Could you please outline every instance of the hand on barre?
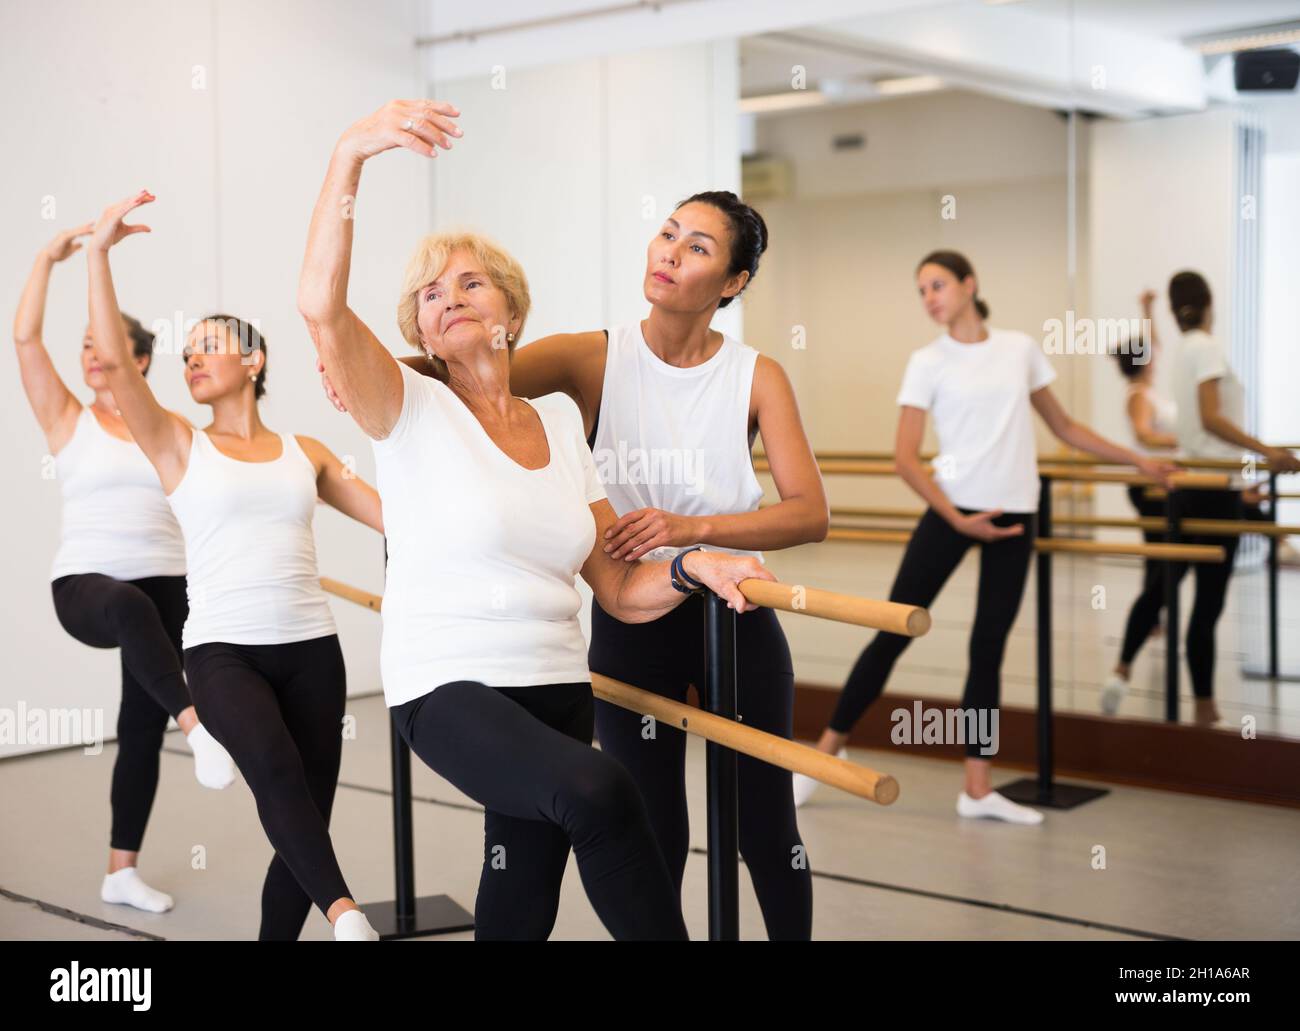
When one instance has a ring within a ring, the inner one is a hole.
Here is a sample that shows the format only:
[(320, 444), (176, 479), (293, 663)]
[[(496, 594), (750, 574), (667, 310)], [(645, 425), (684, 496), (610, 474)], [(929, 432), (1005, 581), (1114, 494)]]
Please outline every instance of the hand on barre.
[(776, 581), (775, 575), (753, 556), (695, 550), (686, 553), (682, 561), (682, 568), (688, 576), (701, 583), (728, 602), (728, 607), (742, 613), (761, 607), (759, 603), (748, 600), (739, 585), (744, 581)]
[(1135, 468), (1140, 472), (1156, 481), (1167, 489), (1171, 486), (1171, 476), (1184, 471), (1174, 463), (1167, 460), (1138, 455), (1134, 464)]

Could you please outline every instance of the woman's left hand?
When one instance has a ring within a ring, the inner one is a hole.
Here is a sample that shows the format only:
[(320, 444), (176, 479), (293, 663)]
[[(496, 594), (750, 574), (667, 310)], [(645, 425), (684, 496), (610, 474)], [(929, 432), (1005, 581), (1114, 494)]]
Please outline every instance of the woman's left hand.
[(623, 558), (627, 561), (637, 560), (653, 549), (661, 547), (680, 547), (700, 543), (694, 517), (678, 515), (653, 508), (644, 508), (627, 513), (618, 519), (606, 532), (603, 550), (615, 559)]

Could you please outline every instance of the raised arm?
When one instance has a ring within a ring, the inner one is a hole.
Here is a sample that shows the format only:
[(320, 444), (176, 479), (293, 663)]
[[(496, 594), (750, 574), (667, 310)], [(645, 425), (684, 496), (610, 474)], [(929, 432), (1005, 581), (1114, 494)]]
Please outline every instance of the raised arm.
[(20, 298), (13, 329), (21, 381), (32, 409), (52, 451), (58, 451), (70, 436), (81, 405), (59, 376), (44, 344), (43, 325), (50, 273), (54, 265), (82, 248), (78, 238), (88, 235), (94, 227), (92, 222), (60, 233), (37, 256)]
[(89, 312), (94, 347), (117, 405), (135, 440), (156, 468), (164, 490), (169, 493), (183, 476), (188, 458), (192, 432), (190, 425), (158, 403), (132, 355), (117, 300), (109, 260), (109, 250), (127, 236), (151, 230), (142, 224), (127, 225), (123, 220), (134, 209), (155, 199), (146, 189), (134, 196), (108, 207), (97, 222), (87, 249), (89, 281)]
[(386, 150), (403, 147), (428, 157), (436, 156), (436, 144), (449, 149), (448, 135), (460, 135), (451, 118), (459, 113), (450, 103), (396, 100), (351, 126), (336, 144), (311, 221), (307, 248), (299, 283), (298, 306), (318, 351), (321, 368), (339, 399), (365, 433), (373, 439), (385, 439), (400, 415), (403, 397), (402, 379), (394, 358), (349, 306), (347, 296), (353, 237), (354, 210), (363, 162)]
[(323, 444), (314, 438), (298, 435), (296, 439), (316, 468), (318, 496), (320, 500), (346, 515), (369, 526), (382, 534), (384, 530), (380, 497), (375, 489), (358, 476), (350, 465), (346, 465)]

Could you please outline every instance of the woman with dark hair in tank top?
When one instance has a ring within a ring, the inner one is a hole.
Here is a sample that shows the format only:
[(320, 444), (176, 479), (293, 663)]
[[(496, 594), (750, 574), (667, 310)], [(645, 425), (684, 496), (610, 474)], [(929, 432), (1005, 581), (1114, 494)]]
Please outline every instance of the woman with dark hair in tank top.
[[(1164, 479), (1171, 466), (1114, 444), (1069, 417), (1049, 388), (1056, 376), (1039, 342), (1026, 334), (986, 326), (989, 308), (978, 295), (978, 282), (969, 260), (954, 251), (936, 251), (923, 258), (915, 271), (922, 306), (945, 333), (910, 357), (898, 398), (900, 409), (895, 448), (898, 474), (928, 505), (906, 548), (890, 596), (891, 601), (929, 607), (972, 544), (980, 544), (980, 573), (961, 711), (966, 715), (964, 785), (956, 803), (959, 816), (1037, 825), (1043, 814), (1015, 803), (991, 788), (991, 759), (997, 748), (995, 716), (1000, 700), (1000, 671), (1006, 643), (1020, 606), (1033, 547), (1039, 486), (1032, 413), (1036, 411), (1059, 441), (1108, 461), (1132, 465), (1148, 476)], [(913, 639), (883, 631), (875, 636), (852, 669), (830, 724), (818, 742), (819, 749), (834, 754), (845, 748), (850, 732), (867, 707), (881, 695), (894, 664)], [(939, 446), (933, 478), (919, 459), (928, 414), (934, 419)], [(797, 778), (801, 802), (810, 796), (816, 783)]]
[[(766, 225), (757, 211), (726, 190), (693, 194), (676, 207), (649, 243), (642, 289), (652, 309), (643, 321), (602, 330), (549, 336), (517, 349), (510, 373), (511, 390), (528, 398), (563, 391), (578, 405), (601, 479), (618, 519), (605, 535), (604, 551), (624, 562), (668, 559), (696, 548), (761, 558), (761, 552), (824, 540), (830, 521), (825, 491), (789, 379), (778, 362), (709, 326), (716, 311), (729, 305), (753, 279), (768, 241)], [(808, 939), (812, 928), (812, 876), (797, 825), (790, 772), (748, 756), (739, 756), (739, 845), (771, 939)], [(593, 599), (590, 670), (680, 701), (704, 684), (703, 599), (696, 596), (663, 617), (635, 625), (619, 621)], [(644, 799), (679, 895), (689, 847), (684, 732), (661, 724), (648, 736), (641, 716), (597, 700), (596, 729), (601, 748), (629, 770)], [(790, 649), (774, 611), (760, 607), (737, 617), (738, 714), (747, 726), (792, 738), (794, 682)], [(761, 433), (780, 502), (759, 509), (763, 492), (752, 466), (751, 446)], [(401, 359), (426, 375), (433, 372), (425, 358)]]
[[(38, 255), (22, 295), (14, 322), (14, 335), (23, 387), (53, 455), (63, 503), (60, 545), (50, 573), (55, 614), (68, 634), (92, 648), (120, 648), (122, 689), (117, 725), (117, 746), (110, 791), (111, 823), (108, 871), (101, 886), (101, 900), (157, 913), (172, 909), (173, 897), (149, 886), (137, 873), (138, 859), (158, 783), (161, 750), (169, 716), (176, 719), (195, 758), (195, 777), (206, 787), (221, 789), (233, 781), (233, 762), (199, 721), (181, 670), (181, 629), (187, 614), (184, 543), (155, 472), (123, 420), (87, 328), (80, 354), (83, 383), (96, 395), (91, 405), (82, 405), (60, 378), (42, 340), (45, 306), (51, 269), (80, 249), (92, 223), (59, 233)], [(121, 315), (134, 362), (145, 376), (152, 364), (153, 336), (136, 319)]]
[(253, 793), (261, 823), (275, 851), (263, 884), (260, 939), (296, 940), (314, 902), (332, 924), (335, 940), (377, 940), (377, 935), (353, 900), (339, 868), (328, 829), (341, 758), (346, 679), (343, 658), (329, 605), (319, 582), (312, 525), (317, 499), (383, 533), (379, 495), (319, 442), (309, 437), (271, 432), (261, 421), (257, 404), (266, 384), (266, 341), (254, 325), (229, 315), (211, 315), (192, 327), (185, 348), (185, 377), (194, 401), (212, 406), (212, 425), (199, 431), (160, 406), (132, 361), (120, 320), (108, 251), (127, 236), (149, 229), (122, 221), (132, 210), (155, 199), (143, 191), (104, 210), (89, 242), (90, 311), (95, 350), (127, 424), (156, 471), (185, 538), (190, 609), (183, 631), (183, 656), (188, 683), (200, 716), (233, 757)]

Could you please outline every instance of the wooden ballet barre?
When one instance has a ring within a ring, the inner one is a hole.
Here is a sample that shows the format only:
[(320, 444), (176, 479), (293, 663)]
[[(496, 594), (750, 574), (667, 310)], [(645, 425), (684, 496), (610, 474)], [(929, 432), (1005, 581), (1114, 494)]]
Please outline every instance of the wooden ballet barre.
[[(1284, 536), (1300, 535), (1300, 525), (1277, 524), (1262, 520), (1185, 519), (1180, 521), (1181, 532), (1189, 535), (1230, 536), (1254, 533), (1265, 536)], [(1163, 532), (1167, 530), (1167, 521), (1161, 517), (1147, 517), (1131, 518), (1083, 516), (1053, 516), (1053, 525), (1070, 527), (1132, 529), (1148, 532)], [(832, 507), (829, 514), (833, 517), (884, 519), (919, 519), (923, 514), (923, 510), (913, 509), (877, 507)], [(864, 529), (894, 529), (881, 527), (865, 527)]]
[[(1215, 563), (1225, 561), (1225, 549), (1216, 545), (1108, 542), (1059, 538), (1035, 538), (1034, 549), (1041, 552), (1084, 554), (1103, 556), (1125, 555), (1170, 561)], [(832, 525), (826, 539), (873, 543), (906, 544), (912, 535), (910, 530), (863, 530)]]
[[(592, 688), (597, 697), (739, 752), (884, 805), (892, 804), (900, 794), (896, 778), (786, 739), (601, 675), (592, 673)], [(813, 614), (813, 606), (836, 611), (845, 603), (859, 603), (867, 600), (806, 588), (808, 594), (825, 596), (811, 601), (809, 608), (794, 609), (792, 598), (796, 588), (761, 580), (742, 580), (741, 589), (749, 600), (772, 607), (784, 607)], [(330, 578), (320, 577), (322, 590), (377, 612), (381, 611), (383, 597)], [(894, 609), (911, 611), (903, 618), (905, 623), (919, 613), (924, 616), (925, 630), (930, 626), (927, 611), (912, 606), (892, 605)], [(825, 617), (871, 626), (854, 617), (862, 615), (851, 610)], [(877, 618), (880, 612), (873, 606), (869, 608), (870, 618)], [(762, 585), (753, 593), (769, 600), (749, 596), (754, 584)], [(883, 601), (873, 605), (891, 605)]]
[[(929, 612), (920, 607), (847, 595), (799, 585), (791, 585), (752, 578), (739, 582), (740, 592), (753, 604), (915, 637), (925, 634), (930, 628)], [(319, 580), (324, 590), (377, 612), (381, 611), (382, 597), (333, 579), (323, 577)]]
[(827, 754), (816, 749), (739, 723), (598, 674), (592, 673), (592, 688), (597, 697), (633, 712), (654, 717), (658, 721), (773, 765), (802, 774), (860, 797), (886, 806), (898, 798), (899, 788), (894, 777)]
[(923, 635), (930, 629), (931, 621), (927, 610), (920, 607), (836, 593), (815, 588), (757, 579), (748, 579), (740, 582), (739, 589), (747, 600), (758, 605), (881, 630), (901, 635), (914, 637)]
[[(1057, 465), (1039, 466), (1039, 475), (1053, 480), (1095, 483), (1113, 483), (1143, 485), (1153, 485), (1158, 482), (1144, 474), (1118, 469), (1098, 469)], [(820, 463), (820, 472), (824, 475), (892, 476), (898, 474), (894, 462), (846, 460)], [(1230, 481), (1228, 474), (1215, 473), (1175, 472), (1170, 477), (1171, 484), (1177, 489), (1228, 489)], [(754, 465), (755, 472), (771, 472), (766, 461), (756, 461)]]
[[(892, 462), (896, 459), (894, 451), (816, 451), (813, 456), (820, 463), (837, 463), (858, 461), (873, 462)], [(1239, 471), (1243, 470), (1243, 461), (1235, 459), (1211, 458), (1200, 458), (1192, 456), (1183, 456), (1172, 454), (1159, 456), (1188, 469)], [(1110, 461), (1076, 453), (1040, 455), (1037, 460), (1040, 464), (1079, 466), (1084, 467), (1121, 465)], [(1257, 457), (1253, 465), (1257, 471), (1269, 472), (1269, 463), (1265, 458)], [(933, 452), (923, 452), (919, 456), (924, 462), (931, 462), (938, 454)], [(767, 461), (765, 452), (755, 452), (754, 457), (755, 463)]]

